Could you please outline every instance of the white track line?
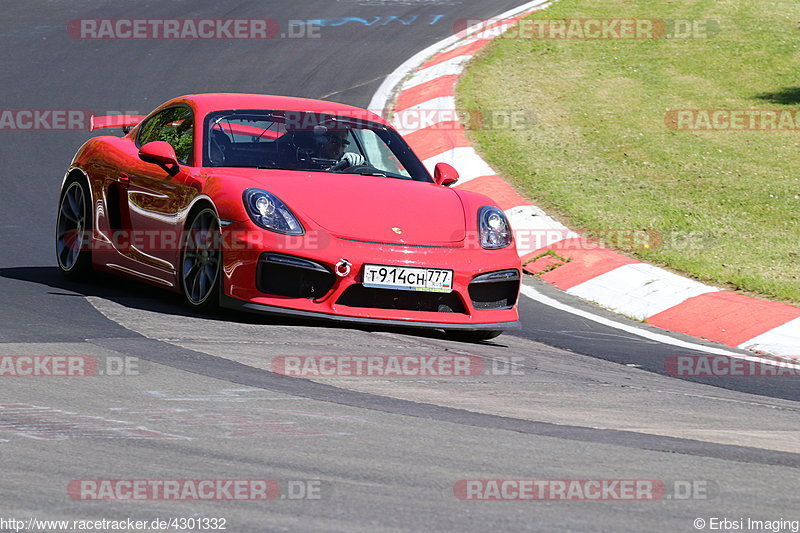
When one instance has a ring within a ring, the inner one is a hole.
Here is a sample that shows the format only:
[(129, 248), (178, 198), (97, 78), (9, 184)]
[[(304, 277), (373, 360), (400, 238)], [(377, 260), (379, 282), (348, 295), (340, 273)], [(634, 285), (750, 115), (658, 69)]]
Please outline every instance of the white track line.
[[(521, 293), (534, 300), (547, 306), (585, 318), (603, 325), (627, 332), (659, 343), (672, 345), (677, 347), (719, 355), (733, 356), (750, 360), (759, 360), (761, 359), (721, 349), (706, 346), (673, 338), (666, 335), (654, 332), (608, 319), (576, 308), (558, 301), (541, 293), (529, 285), (522, 284)], [(765, 363), (775, 363), (775, 361), (764, 359)]]
[(797, 367), (799, 361), (795, 358), (783, 358), (779, 355), (773, 358), (765, 358), (752, 355), (742, 354), (681, 340), (662, 334), (643, 329), (632, 325), (625, 324), (584, 311), (558, 301), (541, 293), (531, 286), (523, 284), (521, 288), (521, 293), (535, 301), (556, 309), (585, 318), (594, 322), (638, 336), (653, 341), (686, 349), (755, 362), (760, 364), (784, 367), (788, 364)]

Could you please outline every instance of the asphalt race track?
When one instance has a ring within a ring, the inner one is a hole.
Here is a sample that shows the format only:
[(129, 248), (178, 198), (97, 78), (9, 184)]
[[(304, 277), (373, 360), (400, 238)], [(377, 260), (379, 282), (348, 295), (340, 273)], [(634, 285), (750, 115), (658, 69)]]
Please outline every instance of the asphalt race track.
[[(665, 374), (667, 357), (701, 352), (659, 342), (522, 298), (522, 330), (479, 345), (448, 341), (437, 333), (334, 327), (329, 324), (232, 314), (214, 317), (193, 316), (173, 294), (103, 275), (85, 285), (63, 281), (55, 265), (53, 234), (60, 181), (75, 150), (91, 135), (86, 131), (0, 131), (0, 355), (87, 355), (102, 361), (133, 361), (136, 369), (83, 378), (0, 378), (0, 518), (88, 520), (223, 518), (234, 532), (293, 531), (695, 531), (695, 519), (800, 519), (795, 499), (800, 461), (800, 388), (793, 378), (676, 379)], [(416, 52), (452, 34), (456, 20), (488, 18), (519, 5), (521, 0), (383, 1), (360, 0), (209, 2), (55, 2), (6, 0), (0, 22), (2, 109), (92, 110), (99, 115), (124, 112), (144, 114), (175, 95), (202, 92), (249, 92), (322, 98), (365, 107), (385, 76)], [(320, 38), (278, 38), (271, 40), (80, 40), (66, 32), (70, 19), (167, 18), (273, 18), (285, 34), (293, 20), (319, 20)], [(271, 372), (276, 358), (290, 355), (451, 355), (479, 357), (498, 372), (458, 379), (333, 379), (313, 381), (281, 377)], [(209, 501), (87, 502), (67, 489), (84, 480), (276, 480), (285, 496), (269, 501)], [(483, 479), (598, 480), (657, 480), (669, 492), (656, 501), (461, 501), (458, 481)], [(530, 278), (525, 283), (552, 298), (614, 321), (656, 331), (572, 299)]]

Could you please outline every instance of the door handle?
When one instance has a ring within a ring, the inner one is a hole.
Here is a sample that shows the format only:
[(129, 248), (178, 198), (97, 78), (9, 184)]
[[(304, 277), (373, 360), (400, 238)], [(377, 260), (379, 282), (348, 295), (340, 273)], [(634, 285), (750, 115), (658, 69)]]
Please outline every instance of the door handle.
[(129, 175), (125, 173), (120, 173), (118, 176), (118, 180), (122, 182), (128, 183), (130, 179)]

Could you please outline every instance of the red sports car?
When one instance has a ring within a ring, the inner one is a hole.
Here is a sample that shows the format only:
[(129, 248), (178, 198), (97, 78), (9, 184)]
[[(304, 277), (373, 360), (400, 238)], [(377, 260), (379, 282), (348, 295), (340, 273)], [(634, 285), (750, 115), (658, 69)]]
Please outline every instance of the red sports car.
[(93, 117), (93, 128), (122, 127), (126, 135), (93, 137), (78, 150), (63, 180), (58, 212), (56, 244), (58, 265), (66, 276), (78, 279), (93, 268), (114, 272), (183, 293), (188, 305), (203, 311), (219, 306), (271, 313), (363, 323), (443, 329), (454, 337), (475, 340), (488, 339), (519, 325), (517, 307), (521, 270), (509, 225), (503, 211), (487, 196), (448, 187), (458, 180), (457, 172), (447, 164), (438, 163), (432, 177), (401, 136), (378, 115), (356, 107), (316, 100), (247, 94), (203, 94), (174, 98), (146, 116)]

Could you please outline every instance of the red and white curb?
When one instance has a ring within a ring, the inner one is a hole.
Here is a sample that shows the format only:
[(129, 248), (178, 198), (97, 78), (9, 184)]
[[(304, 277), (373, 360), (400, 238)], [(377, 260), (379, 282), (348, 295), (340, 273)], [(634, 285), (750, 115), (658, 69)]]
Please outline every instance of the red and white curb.
[[(777, 355), (800, 355), (800, 308), (715, 288), (631, 258), (589, 242), (533, 205), (493, 171), (471, 146), (455, 113), (455, 86), (468, 61), (489, 42), (487, 27), (483, 24), (479, 31), (460, 32), (416, 54), (388, 76), (374, 96), (369, 107), (389, 117), (430, 171), (437, 162), (446, 162), (458, 169), (461, 176), (457, 187), (482, 193), (492, 198), (506, 213), (517, 236), (517, 248), (527, 271), (569, 293), (617, 312), (665, 329), (740, 348)], [(509, 11), (492, 20), (493, 26), (502, 27), (550, 5), (548, 0), (536, 0)], [(428, 119), (422, 128), (418, 117), (423, 113)]]

